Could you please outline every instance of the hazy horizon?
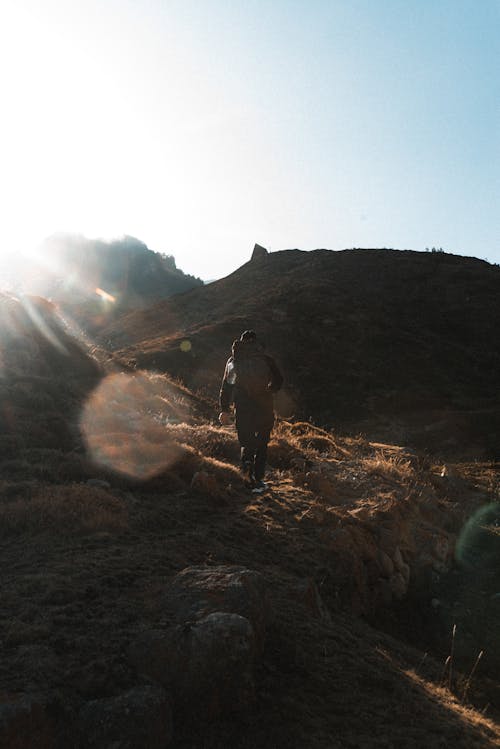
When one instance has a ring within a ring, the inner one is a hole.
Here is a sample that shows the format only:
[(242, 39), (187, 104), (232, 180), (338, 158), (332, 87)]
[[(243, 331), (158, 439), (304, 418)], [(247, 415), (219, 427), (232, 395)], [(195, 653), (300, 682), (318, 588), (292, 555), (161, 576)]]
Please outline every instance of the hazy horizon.
[(447, 252), (500, 262), (499, 173), (500, 54), (498, 44), (500, 5), (492, 0), (409, 4), (399, 0), (373, 5), (366, 0), (345, 3), (316, 0), (306, 5), (292, 1), (236, 3), (218, 0), (201, 4), (193, 0), (131, 2), (70, 0), (66, 3), (5, 0), (0, 11), (0, 52), (4, 113), (0, 139), (3, 252), (30, 252), (48, 235), (65, 231), (93, 238), (136, 237), (154, 251), (174, 255), (179, 269), (207, 280), (227, 275), (248, 260), (255, 242), (271, 250), (366, 247), (422, 250), (440, 246)]

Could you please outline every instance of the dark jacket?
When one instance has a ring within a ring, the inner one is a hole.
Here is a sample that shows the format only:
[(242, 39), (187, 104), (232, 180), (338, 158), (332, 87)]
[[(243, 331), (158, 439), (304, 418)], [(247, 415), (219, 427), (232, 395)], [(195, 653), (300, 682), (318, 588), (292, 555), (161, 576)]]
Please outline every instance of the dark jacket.
[[(258, 395), (251, 395), (239, 386), (233, 375), (235, 364), (235, 359), (238, 355), (236, 348), (237, 344), (241, 345), (241, 342), (234, 342), (233, 347), (233, 353), (227, 361), (220, 389), (220, 411), (228, 411), (234, 401), (237, 417), (239, 411), (253, 411), (262, 416), (273, 416), (273, 394), (281, 388), (283, 381), (283, 377), (272, 357), (266, 354), (259, 348), (269, 367), (270, 378), (267, 390)], [(245, 345), (259, 346), (256, 342), (252, 342)]]

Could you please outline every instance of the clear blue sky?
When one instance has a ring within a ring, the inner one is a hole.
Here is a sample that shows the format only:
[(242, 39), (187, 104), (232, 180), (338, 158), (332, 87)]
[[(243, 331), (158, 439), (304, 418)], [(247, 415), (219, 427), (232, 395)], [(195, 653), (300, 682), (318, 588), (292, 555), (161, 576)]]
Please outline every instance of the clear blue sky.
[(29, 248), (54, 231), (72, 231), (94, 236), (135, 235), (153, 249), (175, 255), (179, 268), (208, 279), (228, 274), (248, 259), (255, 241), (275, 250), (290, 248), (394, 247), (421, 250), (431, 246), (500, 263), (500, 2), (496, 0), (103, 0), (3, 0), (0, 11), (0, 79), (4, 114), (0, 129), (0, 199), (2, 203), (4, 250)]

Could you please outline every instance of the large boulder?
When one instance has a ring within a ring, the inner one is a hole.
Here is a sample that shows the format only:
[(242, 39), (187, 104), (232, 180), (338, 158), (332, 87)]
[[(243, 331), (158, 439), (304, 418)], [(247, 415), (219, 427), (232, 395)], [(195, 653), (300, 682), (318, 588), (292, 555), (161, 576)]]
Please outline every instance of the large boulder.
[(265, 580), (258, 572), (243, 567), (222, 565), (211, 567), (188, 567), (176, 575), (165, 593), (164, 603), (172, 620), (180, 624), (202, 618), (213, 612), (224, 612), (237, 614), (247, 619), (252, 624), (258, 653), (263, 650), (266, 627), (271, 616), (271, 608)]
[(171, 623), (169, 627), (143, 632), (129, 647), (129, 659), (139, 674), (154, 680), (171, 691), (175, 710), (192, 711), (209, 719), (221, 714), (229, 714), (246, 710), (254, 699), (254, 674), (256, 662), (263, 650), (270, 608), (265, 581), (259, 573), (239, 566), (217, 566), (213, 567), (189, 567), (177, 574), (168, 587), (161, 602), (165, 619)]
[(145, 631), (129, 647), (129, 659), (139, 674), (155, 680), (170, 690), (175, 710), (181, 713), (189, 713), (201, 719), (212, 719), (218, 715), (242, 712), (250, 706), (254, 699), (255, 638), (252, 626), (247, 619), (237, 614), (222, 612), (215, 612), (192, 622), (162, 630)]

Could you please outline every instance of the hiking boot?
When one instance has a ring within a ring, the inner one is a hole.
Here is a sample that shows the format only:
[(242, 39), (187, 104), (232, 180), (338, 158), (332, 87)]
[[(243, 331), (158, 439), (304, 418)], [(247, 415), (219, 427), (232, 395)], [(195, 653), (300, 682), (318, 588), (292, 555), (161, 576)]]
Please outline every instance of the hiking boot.
[(264, 492), (268, 489), (268, 485), (265, 481), (261, 480), (256, 480), (253, 485), (252, 492), (253, 493), (259, 494)]
[(247, 461), (242, 464), (242, 468), (245, 478), (253, 484), (255, 481), (253, 464), (251, 462)]

